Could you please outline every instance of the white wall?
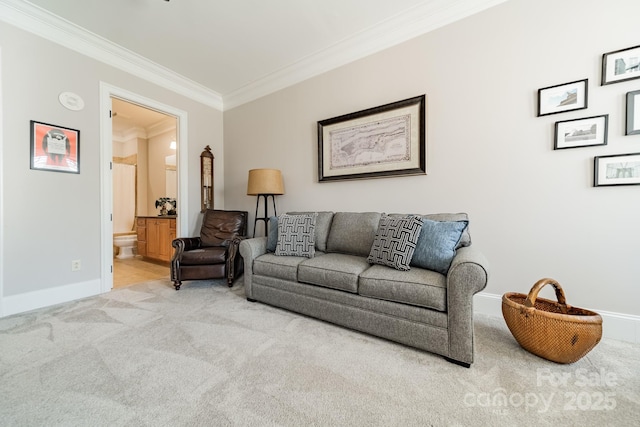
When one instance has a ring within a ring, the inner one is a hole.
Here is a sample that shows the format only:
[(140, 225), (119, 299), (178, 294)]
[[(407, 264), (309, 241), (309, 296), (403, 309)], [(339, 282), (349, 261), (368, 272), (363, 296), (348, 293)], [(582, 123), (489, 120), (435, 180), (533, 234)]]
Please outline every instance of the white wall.
[[(640, 151), (640, 136), (624, 136), (624, 97), (626, 92), (640, 88), (640, 80), (600, 87), (599, 82), (602, 53), (638, 45), (637, 18), (640, 14), (640, 2), (633, 0), (588, 1), (572, 0), (512, 0), (477, 15), (224, 113), (226, 207), (248, 210), (253, 218), (256, 197), (246, 195), (247, 171), (252, 168), (277, 168), (283, 171), (286, 194), (277, 198), (279, 210), (383, 211), (390, 212), (469, 212), (472, 241), (484, 252), (491, 264), (491, 278), (486, 292), (497, 295), (510, 291), (527, 292), (538, 278), (555, 277), (565, 288), (570, 304), (639, 316), (640, 284), (640, 186), (592, 188), (593, 156)], [(423, 176), (317, 183), (317, 121), (423, 94), (427, 95), (428, 174)], [(555, 121), (609, 113), (609, 142), (607, 146), (553, 151), (553, 128)], [(538, 88), (589, 78), (589, 109), (536, 118), (536, 97)]]
[[(221, 112), (77, 53), (4, 23), (0, 22), (0, 45), (2, 49), (3, 124), (2, 173), (3, 226), (0, 239), (2, 245), (3, 265), (0, 278), (3, 286), (4, 314), (34, 307), (31, 301), (38, 300), (44, 305), (62, 301), (64, 289), (75, 289), (80, 296), (86, 288), (94, 289), (101, 276), (100, 123), (100, 81), (187, 112), (188, 116), (188, 169), (183, 177), (190, 182), (199, 182), (199, 154), (208, 143), (218, 157), (222, 158), (222, 116)], [(80, 175), (29, 170), (29, 120), (37, 120), (80, 130)], [(190, 235), (199, 229), (200, 205), (198, 185), (188, 185), (189, 210), (181, 214), (188, 216), (188, 229), (182, 233)], [(64, 91), (76, 92), (85, 100), (85, 109), (76, 112), (65, 109), (58, 101), (58, 95)], [(224, 168), (218, 163), (216, 170), (217, 206), (223, 206)], [(82, 270), (71, 273), (71, 260), (82, 259)]]

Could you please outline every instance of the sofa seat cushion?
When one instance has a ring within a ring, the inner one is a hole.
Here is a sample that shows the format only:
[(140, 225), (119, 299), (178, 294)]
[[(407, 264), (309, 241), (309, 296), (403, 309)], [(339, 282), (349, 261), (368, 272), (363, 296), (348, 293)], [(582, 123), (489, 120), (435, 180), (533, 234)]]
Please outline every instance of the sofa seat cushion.
[(415, 267), (407, 271), (401, 271), (378, 265), (374, 265), (360, 275), (358, 293), (364, 296), (429, 308), (444, 312), (446, 308), (446, 277), (440, 273)]
[(253, 266), (253, 271), (255, 275), (260, 275), (292, 281), (298, 281), (298, 265), (307, 258), (294, 256), (278, 256), (272, 253), (268, 253), (255, 258)]
[(299, 265), (298, 270), (298, 281), (301, 282), (345, 291), (353, 293), (358, 293), (358, 277), (364, 271), (371, 267), (364, 257), (350, 255), (329, 253), (322, 256), (306, 260)]
[(200, 248), (188, 251), (184, 251), (180, 260), (180, 265), (196, 265), (219, 264), (224, 264), (226, 260), (227, 247), (202, 247)]

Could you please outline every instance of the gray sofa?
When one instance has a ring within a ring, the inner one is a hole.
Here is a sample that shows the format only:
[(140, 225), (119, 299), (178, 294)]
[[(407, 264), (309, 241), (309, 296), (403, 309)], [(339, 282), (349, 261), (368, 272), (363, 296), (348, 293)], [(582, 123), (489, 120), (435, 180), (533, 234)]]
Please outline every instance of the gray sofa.
[[(414, 266), (405, 271), (368, 262), (383, 214), (372, 212), (317, 212), (313, 233), (315, 253), (311, 257), (278, 255), (272, 252), (277, 228), (270, 220), (269, 238), (263, 237), (242, 240), (239, 249), (244, 261), (244, 283), (247, 300), (262, 302), (444, 356), (449, 361), (469, 367), (474, 358), (473, 329), (473, 295), (485, 288), (488, 278), (488, 266), (485, 257), (472, 244), (467, 226), (455, 244), (453, 259), (447, 269), (438, 272)], [(468, 221), (467, 214), (426, 214), (420, 217), (437, 225), (449, 222)], [(429, 236), (423, 229), (421, 238)]]

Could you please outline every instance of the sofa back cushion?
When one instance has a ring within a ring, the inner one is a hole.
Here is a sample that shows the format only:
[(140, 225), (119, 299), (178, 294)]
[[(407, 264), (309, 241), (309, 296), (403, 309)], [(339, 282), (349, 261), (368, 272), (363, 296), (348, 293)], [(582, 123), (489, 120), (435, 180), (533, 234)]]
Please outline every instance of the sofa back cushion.
[(372, 246), (375, 238), (381, 216), (381, 213), (375, 212), (356, 213), (352, 212), (336, 212), (333, 217), (327, 241), (327, 252), (342, 253), (366, 257), (369, 255)]

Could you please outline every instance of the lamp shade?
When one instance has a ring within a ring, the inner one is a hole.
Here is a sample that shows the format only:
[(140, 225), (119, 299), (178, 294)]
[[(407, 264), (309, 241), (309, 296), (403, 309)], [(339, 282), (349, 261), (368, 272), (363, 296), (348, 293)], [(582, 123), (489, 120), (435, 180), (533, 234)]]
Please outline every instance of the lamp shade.
[(247, 191), (247, 195), (254, 195), (267, 194), (280, 195), (284, 194), (284, 186), (281, 171), (276, 169), (253, 169), (249, 171)]

